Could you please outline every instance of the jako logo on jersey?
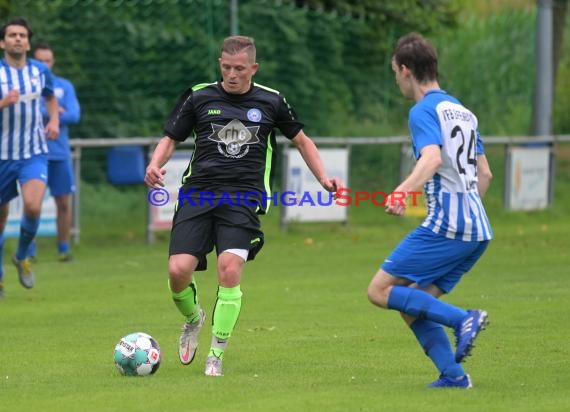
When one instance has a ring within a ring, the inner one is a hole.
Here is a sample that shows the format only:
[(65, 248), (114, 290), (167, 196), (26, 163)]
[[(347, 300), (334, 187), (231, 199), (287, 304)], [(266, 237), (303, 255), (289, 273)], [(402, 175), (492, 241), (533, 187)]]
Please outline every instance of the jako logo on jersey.
[(222, 111), (220, 110), (222, 109), (209, 109), (208, 111), (208, 115), (220, 115)]
[(254, 109), (250, 109), (247, 113), (247, 118), (251, 121), (255, 122), (259, 122), (261, 120), (262, 116), (262, 115), (259, 109), (253, 108)]
[(213, 141), (218, 143), (218, 151), (225, 156), (231, 158), (240, 158), (244, 156), (248, 153), (249, 149), (248, 145), (259, 143), (259, 139), (257, 135), (260, 126), (246, 127), (241, 121), (234, 119), (226, 125), (211, 124), (213, 132), (208, 138)]

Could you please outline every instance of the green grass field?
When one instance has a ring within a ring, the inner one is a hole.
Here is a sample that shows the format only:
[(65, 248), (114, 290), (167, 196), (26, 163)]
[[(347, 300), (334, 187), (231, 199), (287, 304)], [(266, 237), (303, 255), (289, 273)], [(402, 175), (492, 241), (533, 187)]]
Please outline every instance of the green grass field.
[[(495, 206), (490, 211), (496, 237), (482, 259), (446, 300), (463, 307), (482, 307), (490, 313), (491, 325), (480, 337), (473, 355), (465, 365), (475, 384), (473, 391), (425, 389), (438, 374), (396, 312), (379, 310), (367, 302), (366, 287), (381, 260), (418, 221), (414, 218), (396, 219), (373, 207), (351, 208), (349, 225), (326, 224), (292, 225), (286, 235), (279, 230), (277, 209), (263, 219), (267, 239), (263, 253), (247, 266), (242, 285), (244, 295), (241, 316), (226, 354), (223, 378), (204, 377), (203, 366), (210, 339), (211, 311), (215, 300), (216, 276), (212, 268), (198, 275), (200, 298), (209, 316), (195, 362), (183, 367), (177, 359), (177, 342), (182, 319), (171, 302), (166, 282), (167, 242), (164, 234), (154, 246), (144, 244), (144, 199), (133, 201), (133, 192), (100, 195), (99, 189), (86, 188), (84, 201), (102, 205), (83, 215), (83, 243), (75, 249), (76, 261), (70, 264), (57, 263), (52, 239), (41, 239), (36, 288), (28, 291), (19, 286), (14, 268), (5, 260), (6, 298), (0, 301), (0, 411), (299, 411), (559, 411), (570, 410), (570, 329), (565, 322), (570, 318), (570, 289), (568, 278), (570, 218), (566, 204), (568, 183), (557, 186), (560, 199), (552, 210), (538, 213), (508, 213)], [(122, 336), (137, 330), (152, 334), (161, 345), (164, 360), (156, 375), (143, 378), (121, 377), (114, 367), (112, 357), (115, 344)], [(129, 213), (104, 206), (127, 196)], [(15, 248), (14, 239), (7, 243), (5, 257)]]

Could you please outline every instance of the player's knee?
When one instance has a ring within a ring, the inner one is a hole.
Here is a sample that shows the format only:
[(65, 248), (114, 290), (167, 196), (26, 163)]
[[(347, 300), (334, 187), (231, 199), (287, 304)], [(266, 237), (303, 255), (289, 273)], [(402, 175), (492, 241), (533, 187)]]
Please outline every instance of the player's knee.
[(56, 208), (57, 206), (57, 211), (60, 213), (66, 214), (70, 212), (71, 209), (70, 208), (68, 203), (66, 202), (59, 202), (61, 203), (57, 203)]
[(380, 307), (387, 308), (387, 298), (389, 291), (379, 285), (378, 285), (373, 282), (371, 282), (368, 287), (367, 291), (367, 295), (370, 302), (375, 305)]
[(6, 224), (9, 211), (8, 205), (7, 204), (5, 205), (0, 206), (0, 229), (3, 233)]
[(176, 260), (172, 260), (169, 264), (169, 276), (172, 284), (187, 283), (191, 280), (192, 267), (186, 265), (181, 262)]
[(28, 206), (24, 208), (24, 214), (29, 218), (36, 219), (34, 218), (39, 218), (41, 213), (41, 204), (39, 205), (28, 205)]
[(232, 253), (223, 253), (219, 255), (217, 268), (218, 270), (219, 284), (225, 287), (233, 287), (239, 284), (241, 276), (245, 262), (242, 257), (236, 255)]
[(241, 271), (241, 265), (231, 264), (225, 264), (219, 266), (219, 282), (221, 286), (228, 287), (232, 287), (237, 285), (240, 283)]

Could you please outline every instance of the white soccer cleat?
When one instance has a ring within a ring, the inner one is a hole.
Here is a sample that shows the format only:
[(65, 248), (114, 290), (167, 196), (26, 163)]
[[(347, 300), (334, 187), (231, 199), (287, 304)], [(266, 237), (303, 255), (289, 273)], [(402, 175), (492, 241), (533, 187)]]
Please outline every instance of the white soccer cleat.
[(179, 359), (182, 364), (187, 365), (191, 363), (195, 356), (198, 345), (198, 341), (199, 333), (205, 321), (205, 312), (200, 308), (199, 311), (199, 320), (192, 323), (185, 323), (182, 327), (182, 332), (179, 341)]
[(222, 359), (215, 356), (208, 356), (206, 360), (205, 372), (205, 375), (210, 376), (223, 376), (222, 365)]

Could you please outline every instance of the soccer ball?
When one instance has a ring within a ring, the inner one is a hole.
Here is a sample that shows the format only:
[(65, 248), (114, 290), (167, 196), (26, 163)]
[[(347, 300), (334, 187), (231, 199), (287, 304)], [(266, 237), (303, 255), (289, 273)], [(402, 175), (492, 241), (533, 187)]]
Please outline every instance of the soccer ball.
[(122, 375), (133, 376), (144, 376), (154, 374), (159, 368), (161, 361), (161, 352), (157, 341), (148, 334), (140, 332), (136, 332), (121, 338), (115, 347), (114, 354), (114, 364)]

